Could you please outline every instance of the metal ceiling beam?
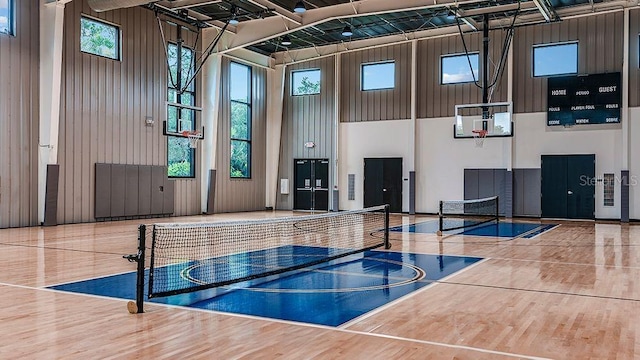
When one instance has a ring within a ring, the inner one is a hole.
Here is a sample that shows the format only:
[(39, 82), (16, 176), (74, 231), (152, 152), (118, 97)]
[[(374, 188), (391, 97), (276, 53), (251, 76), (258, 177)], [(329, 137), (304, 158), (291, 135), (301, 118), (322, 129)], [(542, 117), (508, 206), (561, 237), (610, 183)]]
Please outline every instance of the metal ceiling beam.
[(520, 8), (520, 10), (527, 10), (531, 9), (536, 8), (535, 2), (531, 1), (520, 2), (520, 6), (517, 3), (502, 5), (487, 7), (475, 9), (469, 9), (464, 11), (464, 16), (472, 16), (481, 15), (487, 13), (491, 13), (506, 12), (516, 10)]
[(545, 0), (533, 0), (534, 3), (546, 21), (549, 22), (552, 20), (553, 16), (547, 5)]
[[(339, 19), (384, 14), (393, 12), (419, 10), (427, 8), (443, 8), (448, 4), (453, 4), (455, 0), (443, 0), (439, 3), (434, 0), (362, 0), (355, 3), (346, 3), (308, 10), (301, 16), (302, 24), (288, 24), (279, 17), (273, 17), (248, 21), (244, 21), (237, 25), (237, 31), (235, 37), (227, 33), (219, 43), (218, 52), (224, 53), (251, 45), (329, 21)], [(483, 0), (471, 0), (456, 3), (458, 6), (466, 4), (475, 4), (483, 2)]]
[(206, 1), (200, 0), (177, 0), (173, 1), (160, 1), (165, 6), (173, 10), (185, 9), (193, 7), (208, 5), (222, 2), (222, 0), (204, 0)]
[(302, 25), (302, 17), (294, 13), (289, 9), (286, 9), (268, 0), (247, 0), (247, 1), (265, 9), (274, 10), (275, 14), (285, 19), (298, 25)]

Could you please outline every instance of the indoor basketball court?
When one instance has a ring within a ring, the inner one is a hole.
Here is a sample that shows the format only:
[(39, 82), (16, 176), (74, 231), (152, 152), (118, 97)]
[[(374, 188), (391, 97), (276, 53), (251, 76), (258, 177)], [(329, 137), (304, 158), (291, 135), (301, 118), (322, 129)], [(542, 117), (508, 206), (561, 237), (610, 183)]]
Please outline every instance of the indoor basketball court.
[(638, 359), (640, 290), (633, 281), (640, 275), (640, 193), (638, 189), (640, 124), (640, 9), (631, 1), (484, 0), (452, 1), (397, 0), (69, 0), (43, 1), (0, 0), (0, 189), (0, 357), (4, 359), (169, 358), (234, 359)]

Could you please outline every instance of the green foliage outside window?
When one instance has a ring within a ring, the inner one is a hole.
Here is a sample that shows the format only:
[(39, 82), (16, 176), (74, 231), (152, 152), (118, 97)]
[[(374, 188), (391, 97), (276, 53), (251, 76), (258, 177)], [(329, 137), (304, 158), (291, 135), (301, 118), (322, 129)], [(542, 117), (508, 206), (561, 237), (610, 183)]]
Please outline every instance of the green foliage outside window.
[[(180, 79), (178, 79), (178, 46), (175, 44), (168, 44), (167, 48), (169, 69), (168, 76), (168, 101), (172, 103), (191, 106), (195, 105), (195, 95), (194, 93), (195, 85), (192, 81), (185, 91), (179, 95), (176, 87), (184, 87), (192, 76), (193, 70), (193, 50), (186, 47), (182, 48), (181, 64), (180, 69)], [(167, 139), (167, 151), (168, 177), (195, 177), (195, 150), (191, 148), (188, 138), (175, 137), (169, 136)], [(191, 109), (171, 105), (167, 107), (167, 130), (173, 132), (181, 132), (185, 130), (195, 130), (195, 111)]]
[(230, 66), (231, 77), (230, 80), (230, 95), (231, 99), (230, 106), (230, 123), (231, 127), (230, 136), (231, 153), (230, 162), (230, 176), (233, 178), (250, 178), (251, 162), (251, 122), (252, 118), (251, 113), (251, 68), (238, 63), (232, 62)]
[(81, 51), (117, 60), (119, 59), (119, 29), (115, 26), (94, 20), (83, 17), (81, 17), (81, 28), (80, 47)]

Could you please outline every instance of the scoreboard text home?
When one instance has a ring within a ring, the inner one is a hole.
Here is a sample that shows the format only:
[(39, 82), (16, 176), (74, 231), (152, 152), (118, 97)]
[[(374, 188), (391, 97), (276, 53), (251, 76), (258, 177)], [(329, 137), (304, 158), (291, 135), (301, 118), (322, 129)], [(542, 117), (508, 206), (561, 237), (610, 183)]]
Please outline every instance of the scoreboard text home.
[(579, 76), (572, 76), (554, 77), (548, 79), (548, 103), (547, 126), (566, 126), (590, 124), (620, 123), (621, 94), (620, 81), (620, 72), (614, 73), (598, 74)]

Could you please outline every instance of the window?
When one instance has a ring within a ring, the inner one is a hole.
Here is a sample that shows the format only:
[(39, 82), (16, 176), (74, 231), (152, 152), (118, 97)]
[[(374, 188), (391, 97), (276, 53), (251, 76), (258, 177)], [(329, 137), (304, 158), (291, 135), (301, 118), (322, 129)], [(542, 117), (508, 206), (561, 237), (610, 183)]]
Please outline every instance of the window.
[(466, 54), (452, 55), (445, 55), (441, 56), (441, 84), (455, 84), (473, 82), (478, 80), (479, 58), (479, 53), (471, 53), (467, 56)]
[(538, 77), (560, 75), (577, 74), (578, 70), (578, 42), (562, 43), (542, 45), (534, 45), (533, 50), (533, 76)]
[[(195, 110), (188, 108), (180, 107), (180, 105), (195, 106), (195, 85), (192, 80), (187, 87), (186, 84), (194, 75), (193, 61), (194, 51), (183, 45), (180, 58), (180, 66), (178, 66), (178, 45), (170, 43), (167, 47), (167, 53), (169, 70), (168, 77), (168, 102), (175, 104), (167, 107), (167, 130), (173, 132), (181, 132), (187, 130), (195, 130), (195, 121), (196, 117)], [(167, 153), (168, 177), (183, 178), (195, 177), (195, 149), (191, 148), (187, 138), (172, 136), (167, 136)], [(178, 89), (184, 89), (186, 85), (185, 91), (180, 95)]]
[(231, 142), (230, 175), (233, 178), (250, 178), (251, 156), (251, 68), (250, 67), (239, 63), (231, 62), (230, 67), (230, 96), (231, 102), (230, 106), (231, 110), (230, 120), (231, 126), (231, 132), (230, 136)]
[(10, 35), (14, 35), (14, 13), (13, 8), (14, 4), (14, 0), (0, 0), (0, 33)]
[(307, 70), (293, 71), (291, 76), (292, 82), (291, 87), (292, 91), (292, 95), (296, 96), (301, 95), (311, 95), (320, 93), (320, 78), (321, 74), (319, 69), (314, 69), (312, 70)]
[(361, 71), (361, 87), (363, 91), (371, 90), (392, 89), (395, 85), (395, 61), (388, 62), (369, 64), (362, 64)]
[(82, 52), (88, 53), (117, 60), (120, 60), (120, 32), (118, 27), (101, 21), (81, 16), (81, 23), (80, 48)]

